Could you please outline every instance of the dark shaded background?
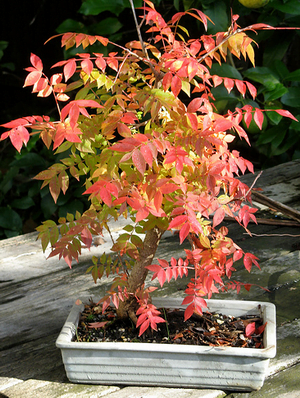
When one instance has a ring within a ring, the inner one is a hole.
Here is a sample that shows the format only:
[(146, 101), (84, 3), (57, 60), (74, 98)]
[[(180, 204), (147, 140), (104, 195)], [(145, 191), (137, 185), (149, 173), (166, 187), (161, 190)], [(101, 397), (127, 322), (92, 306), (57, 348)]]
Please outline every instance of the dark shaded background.
[(38, 102), (40, 106), (44, 106), (47, 99), (44, 102), (31, 95), (31, 88), (23, 89), (22, 88), (26, 74), (24, 68), (30, 66), (30, 53), (32, 52), (39, 56), (43, 61), (46, 72), (51, 65), (63, 58), (63, 53), (58, 43), (58, 39), (51, 41), (45, 45), (42, 44), (51, 36), (56, 34), (55, 29), (67, 18), (75, 18), (78, 10), (81, 4), (81, 0), (36, 0), (24, 1), (16, 0), (2, 1), (0, 2), (0, 41), (8, 41), (8, 46), (4, 51), (4, 55), (0, 62), (2, 66), (8, 63), (14, 63), (14, 70), (12, 71), (5, 67), (0, 67), (0, 85), (1, 93), (0, 124), (4, 123), (14, 118), (24, 116), (31, 115), (34, 108), (37, 113), (37, 108), (32, 106), (34, 102)]

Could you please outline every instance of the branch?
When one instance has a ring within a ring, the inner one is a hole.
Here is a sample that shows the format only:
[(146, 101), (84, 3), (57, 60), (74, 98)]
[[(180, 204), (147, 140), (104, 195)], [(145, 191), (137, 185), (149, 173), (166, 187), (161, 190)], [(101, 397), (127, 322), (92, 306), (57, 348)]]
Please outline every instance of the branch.
[[(137, 32), (138, 34), (139, 40), (142, 47), (142, 52), (143, 50), (144, 56), (148, 59), (146, 60), (150, 61), (150, 59), (146, 48), (143, 40), (142, 37), (139, 25), (137, 19), (135, 9), (133, 2), (133, 0), (129, 0), (129, 1), (131, 5), (132, 10), (135, 23)], [(151, 65), (150, 66), (151, 68)]]
[(146, 58), (148, 62), (152, 72), (154, 75), (156, 80), (155, 84), (157, 87), (157, 83), (163, 78), (164, 74), (165, 73), (157, 72), (155, 69), (150, 59), (144, 42), (142, 37), (139, 25), (137, 19), (135, 9), (133, 2), (133, 0), (129, 0), (132, 10), (135, 23), (137, 32), (142, 49), (143, 53)]
[(252, 191), (251, 194), (253, 200), (268, 207), (276, 210), (286, 215), (300, 223), (300, 212), (290, 207), (272, 199), (271, 199), (264, 195), (255, 191)]

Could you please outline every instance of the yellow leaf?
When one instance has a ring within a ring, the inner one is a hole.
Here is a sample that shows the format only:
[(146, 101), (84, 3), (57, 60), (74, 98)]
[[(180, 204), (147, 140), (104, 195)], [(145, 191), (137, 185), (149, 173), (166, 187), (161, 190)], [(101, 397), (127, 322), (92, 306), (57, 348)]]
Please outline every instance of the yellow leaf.
[(254, 51), (252, 46), (253, 45), (249, 44), (246, 49), (246, 51), (250, 60), (254, 67), (255, 67)]
[(210, 248), (210, 241), (208, 237), (207, 236), (203, 236), (201, 233), (200, 238), (200, 242), (202, 246), (206, 248)]

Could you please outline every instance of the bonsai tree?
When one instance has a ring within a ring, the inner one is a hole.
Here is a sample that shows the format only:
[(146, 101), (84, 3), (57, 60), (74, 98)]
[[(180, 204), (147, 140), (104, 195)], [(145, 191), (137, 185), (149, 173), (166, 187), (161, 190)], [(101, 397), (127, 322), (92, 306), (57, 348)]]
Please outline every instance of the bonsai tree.
[[(155, 330), (158, 322), (165, 322), (151, 301), (150, 294), (156, 288), (144, 285), (149, 270), (161, 285), (193, 272), (185, 292), (185, 320), (195, 312), (201, 314), (208, 297), (222, 289), (240, 289), (243, 284), (247, 290), (249, 285), (231, 280), (235, 262), (242, 259), (246, 269), (250, 272), (252, 265), (259, 267), (257, 256), (245, 252), (230, 239), (227, 228), (220, 225), (226, 215), (232, 217), (247, 230), (249, 220), (255, 221), (255, 209), (251, 207), (251, 189), (236, 177), (248, 171), (253, 172), (253, 164), (228, 147), (235, 139), (244, 139), (249, 143), (247, 135), (241, 125), (242, 119), (248, 126), (253, 119), (260, 129), (264, 119), (263, 112), (248, 105), (219, 114), (215, 110), (212, 88), (223, 84), (228, 91), (237, 90), (243, 98), (255, 98), (258, 92), (250, 82), (221, 77), (210, 73), (212, 62), (225, 63), (229, 54), (249, 60), (254, 65), (254, 41), (245, 32), (272, 28), (262, 23), (242, 28), (237, 25), (238, 16), (234, 14), (228, 32), (220, 32), (214, 36), (204, 34), (209, 20), (200, 10), (193, 9), (175, 14), (169, 22), (165, 21), (149, 0), (145, 0), (139, 23), (131, 0), (138, 39), (123, 46), (112, 43), (102, 36), (68, 33), (62, 35), (62, 46), (68, 49), (73, 46), (86, 48), (99, 41), (103, 46), (114, 45), (114, 50), (107, 54), (82, 52), (69, 59), (56, 63), (52, 68), (63, 68), (49, 78), (44, 74), (42, 60), (32, 53), (24, 87), (32, 86), (32, 91), (40, 97), (54, 96), (59, 119), (55, 121), (46, 116), (28, 116), (3, 124), (8, 130), (1, 135), (1, 140), (8, 138), (19, 152), (32, 135), (37, 133), (49, 150), (66, 154), (60, 161), (34, 177), (43, 181), (42, 187), (48, 186), (54, 201), (68, 190), (69, 179), (84, 176), (85, 195), (89, 195), (90, 208), (83, 213), (69, 214), (56, 222), (49, 220), (37, 228), (43, 249), (51, 244), (51, 256), (60, 256), (71, 267), (73, 259), (78, 261), (82, 246), (91, 247), (94, 236), (109, 230), (109, 222), (124, 216), (128, 223), (116, 241), (112, 240), (112, 251), (118, 253), (114, 260), (104, 254), (101, 258), (93, 257), (89, 270), (95, 282), (105, 276), (114, 275), (112, 287), (101, 300), (103, 312), (112, 301), (120, 318), (130, 317), (143, 334), (149, 327)], [(191, 245), (184, 259), (159, 259), (156, 265), (153, 260), (162, 235), (166, 230), (178, 230), (180, 245), (187, 239)], [(190, 39), (187, 30), (180, 24), (183, 17), (193, 19), (203, 25), (203, 36)], [(148, 26), (149, 39), (142, 39), (141, 25)], [(274, 112), (296, 120), (288, 111), (280, 109)]]

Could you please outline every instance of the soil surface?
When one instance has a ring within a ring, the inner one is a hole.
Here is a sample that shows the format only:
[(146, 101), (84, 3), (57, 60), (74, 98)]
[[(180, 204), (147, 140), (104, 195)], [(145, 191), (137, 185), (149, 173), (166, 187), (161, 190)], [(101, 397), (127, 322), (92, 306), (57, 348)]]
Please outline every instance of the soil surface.
[[(157, 331), (152, 330), (148, 330), (139, 337), (139, 329), (137, 329), (130, 319), (124, 320), (118, 319), (114, 308), (109, 307), (103, 315), (101, 306), (91, 302), (87, 305), (82, 313), (76, 333), (75, 341), (84, 342), (148, 342), (170, 344), (184, 344), (197, 345), (220, 346), (242, 347), (247, 348), (263, 348), (263, 323), (262, 319), (256, 315), (249, 315), (238, 318), (215, 313), (204, 312), (202, 316), (195, 314), (185, 322), (184, 320), (184, 311), (180, 309), (159, 308), (161, 315), (166, 321), (166, 323), (159, 323)], [(248, 324), (248, 331), (252, 335), (247, 335), (246, 328)]]

